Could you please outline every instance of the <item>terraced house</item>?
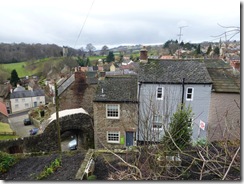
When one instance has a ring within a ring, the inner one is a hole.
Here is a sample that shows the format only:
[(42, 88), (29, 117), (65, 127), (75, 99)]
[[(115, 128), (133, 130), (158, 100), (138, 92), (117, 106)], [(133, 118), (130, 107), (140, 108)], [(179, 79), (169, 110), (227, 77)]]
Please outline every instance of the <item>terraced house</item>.
[(138, 115), (137, 92), (137, 77), (132, 75), (132, 76), (105, 77), (105, 80), (100, 80), (98, 86), (97, 91), (95, 95), (93, 106), (94, 112), (94, 136), (95, 148), (125, 148), (126, 146), (130, 146), (135, 145), (137, 127)]
[(33, 90), (27, 90), (23, 87), (19, 85), (13, 90), (13, 91), (10, 95), (11, 109), (12, 113), (18, 112), (29, 109), (35, 107), (36, 107), (42, 104), (45, 105), (45, 95), (44, 91), (40, 89), (32, 91)]
[(177, 109), (177, 106), (183, 103), (187, 106), (191, 106), (194, 116), (191, 120), (193, 129), (193, 133), (192, 137), (193, 141), (201, 138), (205, 139), (207, 135), (208, 117), (211, 95), (212, 81), (204, 63), (196, 61), (169, 61), (151, 60), (147, 62), (140, 63), (138, 78), (139, 111), (139, 120), (137, 138), (139, 142), (159, 142), (163, 136), (165, 130), (170, 122), (170, 118)]

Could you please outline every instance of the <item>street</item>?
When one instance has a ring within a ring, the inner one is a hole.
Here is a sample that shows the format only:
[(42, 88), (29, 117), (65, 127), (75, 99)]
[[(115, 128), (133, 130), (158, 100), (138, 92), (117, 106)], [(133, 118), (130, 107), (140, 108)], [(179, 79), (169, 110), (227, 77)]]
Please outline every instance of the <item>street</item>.
[(9, 120), (10, 127), (11, 127), (13, 131), (15, 131), (18, 136), (21, 137), (28, 137), (29, 135), (29, 130), (30, 130), (36, 126), (32, 125), (29, 125), (25, 126), (23, 120), (26, 118), (28, 118), (28, 111), (26, 112), (22, 112), (17, 114), (11, 115), (10, 116), (8, 120)]

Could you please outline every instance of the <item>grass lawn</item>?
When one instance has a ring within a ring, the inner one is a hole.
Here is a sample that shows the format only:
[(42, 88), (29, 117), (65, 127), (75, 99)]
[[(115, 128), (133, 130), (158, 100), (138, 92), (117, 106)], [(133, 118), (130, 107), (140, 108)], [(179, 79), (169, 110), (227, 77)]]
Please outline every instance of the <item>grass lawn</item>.
[(19, 77), (23, 77), (27, 76), (32, 75), (32, 71), (30, 70), (26, 70), (25, 67), (26, 67), (28, 62), (22, 62), (18, 63), (13, 63), (7, 64), (3, 64), (4, 69), (10, 73), (15, 69), (17, 72)]
[[(14, 131), (11, 129), (9, 124), (0, 122), (0, 133), (3, 132), (10, 132), (10, 133)], [(9, 139), (18, 138), (18, 136), (14, 135), (0, 135), (0, 140), (5, 140)]]

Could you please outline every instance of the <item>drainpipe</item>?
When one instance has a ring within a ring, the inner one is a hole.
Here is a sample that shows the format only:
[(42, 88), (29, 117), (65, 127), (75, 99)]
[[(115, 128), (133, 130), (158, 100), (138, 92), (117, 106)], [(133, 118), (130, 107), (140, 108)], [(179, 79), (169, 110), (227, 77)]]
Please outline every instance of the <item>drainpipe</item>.
[(181, 106), (181, 111), (183, 109), (184, 97), (184, 86), (185, 78), (183, 78), (182, 85), (182, 93)]
[(139, 114), (140, 108), (140, 94), (141, 86), (141, 82), (138, 82), (138, 94), (137, 98), (138, 104), (138, 112), (137, 110), (138, 117), (137, 132), (137, 147), (138, 145), (139, 135), (139, 131), (140, 117), (140, 112)]

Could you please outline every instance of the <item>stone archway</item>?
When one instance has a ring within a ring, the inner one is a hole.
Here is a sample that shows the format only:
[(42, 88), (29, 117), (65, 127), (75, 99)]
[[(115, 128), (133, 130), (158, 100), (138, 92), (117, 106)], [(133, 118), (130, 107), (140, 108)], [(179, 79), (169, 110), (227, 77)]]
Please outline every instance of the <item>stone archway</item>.
[[(60, 111), (59, 112), (59, 117), (60, 131), (61, 135), (67, 132), (73, 132), (76, 136), (77, 134), (78, 141), (79, 139), (78, 144), (80, 148), (88, 149), (89, 148), (94, 148), (94, 136), (93, 121), (89, 114), (82, 108), (77, 108), (79, 109), (71, 109)], [(55, 140), (57, 135), (56, 131), (56, 114), (53, 114), (50, 119), (49, 125), (46, 127), (43, 133), (46, 134), (50, 134), (51, 133)]]

